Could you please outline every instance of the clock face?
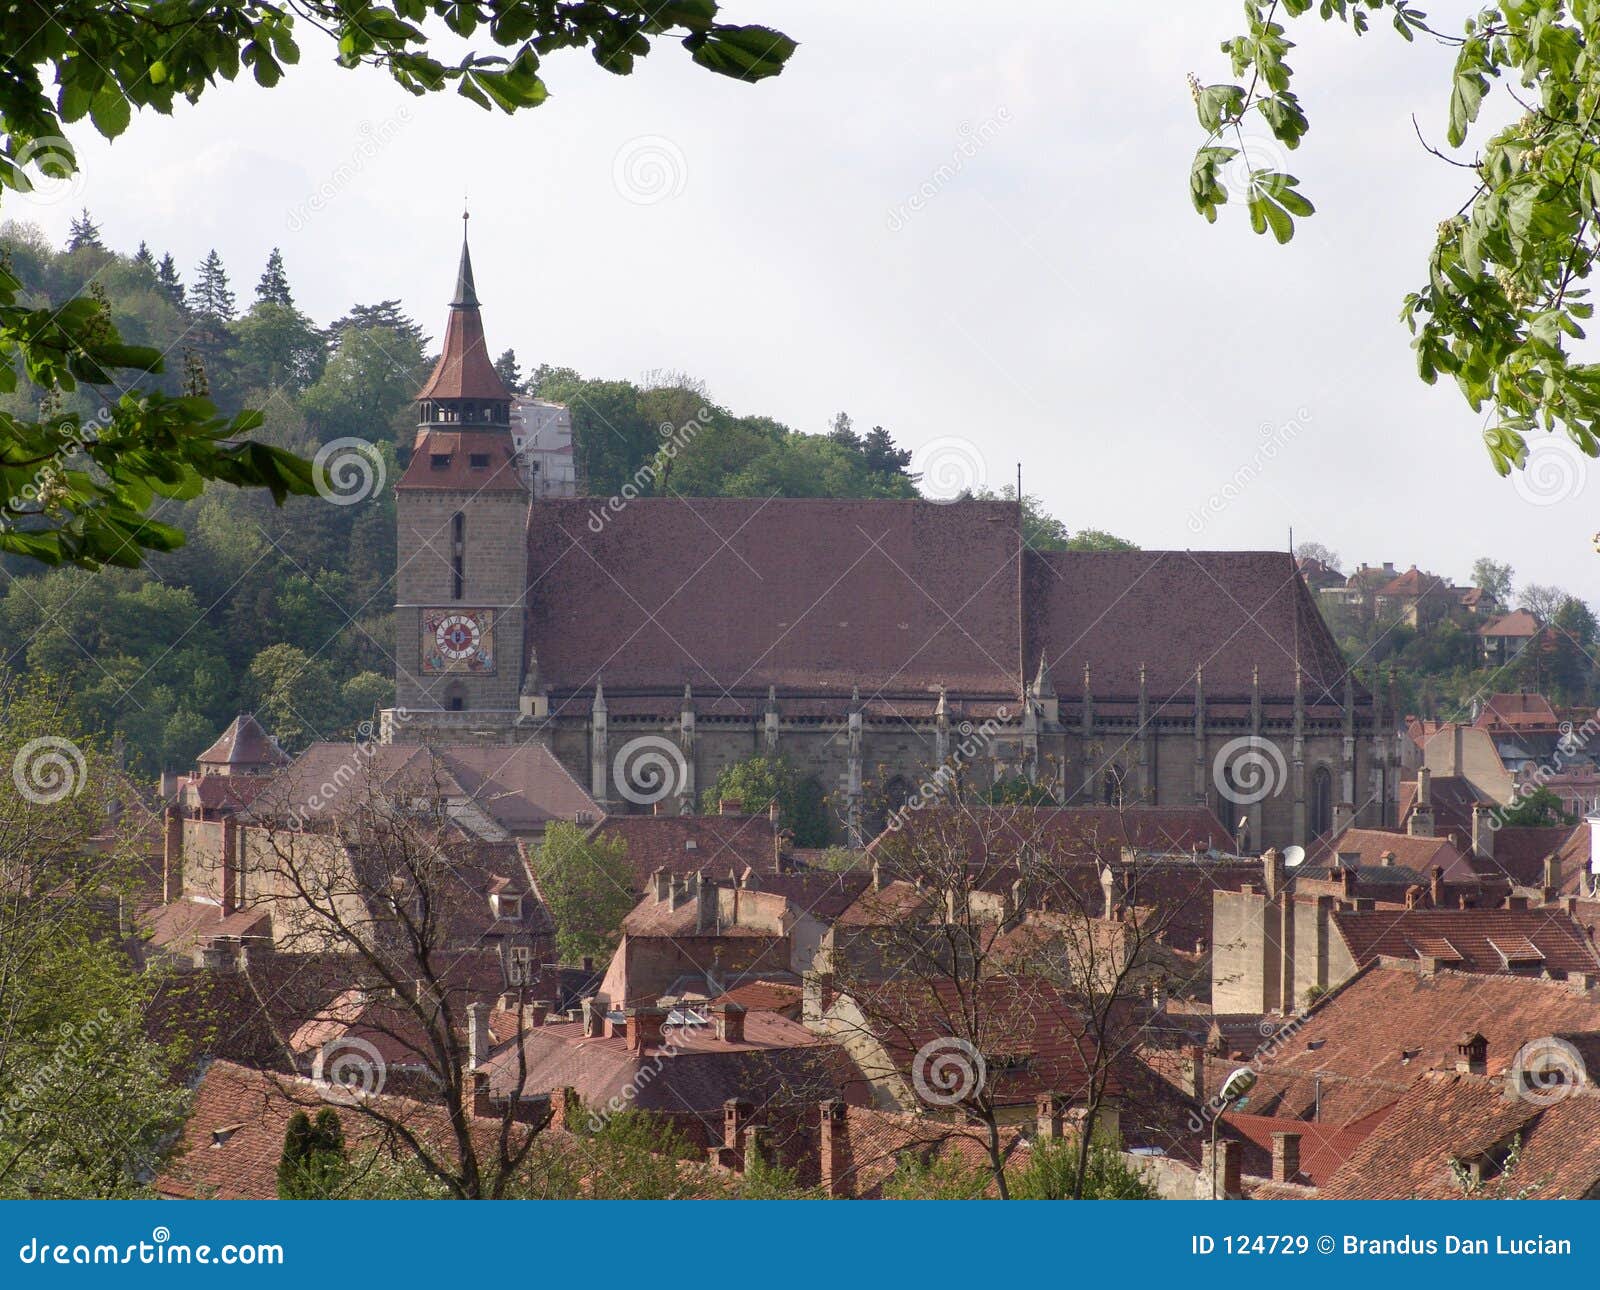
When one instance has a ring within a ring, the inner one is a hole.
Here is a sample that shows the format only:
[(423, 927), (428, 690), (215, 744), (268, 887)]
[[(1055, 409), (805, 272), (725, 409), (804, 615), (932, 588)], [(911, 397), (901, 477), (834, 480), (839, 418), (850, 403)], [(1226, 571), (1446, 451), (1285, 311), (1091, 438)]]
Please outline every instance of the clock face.
[(482, 634), (480, 626), (474, 618), (461, 614), (452, 614), (439, 622), (434, 632), (435, 642), (441, 654), (447, 659), (459, 661), (471, 658), (478, 650)]
[(462, 672), (489, 673), (494, 671), (492, 610), (461, 608), (423, 610), (421, 627), (422, 671), (428, 674), (458, 673)]

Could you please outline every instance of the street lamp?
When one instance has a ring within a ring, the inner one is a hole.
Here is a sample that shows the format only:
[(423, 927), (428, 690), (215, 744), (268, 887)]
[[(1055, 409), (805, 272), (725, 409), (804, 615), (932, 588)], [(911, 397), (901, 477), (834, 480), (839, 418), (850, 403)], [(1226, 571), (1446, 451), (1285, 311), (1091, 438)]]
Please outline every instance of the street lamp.
[(1223, 1083), (1218, 1094), (1219, 1107), (1211, 1126), (1211, 1175), (1212, 1199), (1218, 1199), (1217, 1182), (1217, 1139), (1220, 1120), (1231, 1102), (1241, 1103), (1257, 1081), (1256, 1073), (1248, 1067), (1241, 1067), (1232, 1072)]

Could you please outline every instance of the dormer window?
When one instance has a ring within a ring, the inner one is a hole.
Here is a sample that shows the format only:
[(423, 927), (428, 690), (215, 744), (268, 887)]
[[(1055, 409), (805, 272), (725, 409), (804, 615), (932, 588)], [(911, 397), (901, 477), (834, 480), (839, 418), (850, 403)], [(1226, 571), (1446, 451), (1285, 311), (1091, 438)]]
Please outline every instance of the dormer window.
[(451, 455), (447, 453), (434, 453), (430, 455), (430, 467), (434, 470), (445, 470), (450, 466), (451, 460)]
[(469, 456), (469, 467), (474, 470), (484, 470), (489, 468), (490, 464), (490, 455), (486, 453), (471, 453)]

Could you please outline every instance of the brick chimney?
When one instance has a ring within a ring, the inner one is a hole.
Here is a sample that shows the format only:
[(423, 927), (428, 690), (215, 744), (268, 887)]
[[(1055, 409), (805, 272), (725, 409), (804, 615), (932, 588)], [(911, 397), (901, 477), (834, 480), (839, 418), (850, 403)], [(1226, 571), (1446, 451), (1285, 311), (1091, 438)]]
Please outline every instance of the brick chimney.
[(1036, 1127), (1037, 1137), (1042, 1140), (1058, 1140), (1063, 1136), (1069, 1107), (1069, 1099), (1061, 1093), (1040, 1093), (1036, 1099)]
[(802, 1020), (807, 1023), (818, 1022), (832, 1006), (834, 999), (834, 978), (831, 972), (813, 971), (802, 974)]
[(1242, 1199), (1242, 1145), (1235, 1140), (1221, 1139), (1214, 1143), (1203, 1143), (1201, 1168), (1196, 1178), (1196, 1199)]
[(1354, 900), (1356, 892), (1357, 871), (1355, 867), (1345, 864), (1339, 868), (1339, 877), (1343, 895), (1348, 900)]
[(1205, 1048), (1201, 1045), (1193, 1045), (1188, 1048), (1183, 1070), (1184, 1078), (1184, 1089), (1195, 1101), (1202, 1102), (1206, 1101), (1205, 1060)]
[(181, 899), (183, 892), (183, 819), (181, 811), (176, 805), (169, 804), (164, 811), (163, 903), (172, 903)]
[(490, 1045), (489, 1006), (481, 1002), (474, 1002), (467, 1005), (466, 1010), (468, 1049), (468, 1070), (475, 1070), (482, 1065), (487, 1058)]
[(1407, 888), (1405, 898), (1405, 905), (1408, 910), (1415, 910), (1422, 907), (1426, 889), (1419, 885), (1412, 885)]
[(547, 1000), (537, 1000), (526, 1005), (526, 1013), (527, 1025), (532, 1028), (543, 1027), (552, 1008), (552, 1004)]
[(1272, 1146), (1272, 1179), (1277, 1182), (1294, 1183), (1300, 1172), (1300, 1163), (1302, 1135), (1291, 1132), (1275, 1132), (1271, 1134)]
[(1552, 853), (1543, 859), (1543, 898), (1548, 903), (1552, 903), (1559, 899), (1563, 880), (1563, 868), (1560, 855)]
[(1458, 1056), (1456, 1067), (1457, 1072), (1481, 1075), (1487, 1074), (1487, 1040), (1480, 1032), (1472, 1032), (1462, 1037), (1457, 1046)]
[(819, 1167), (821, 1188), (826, 1195), (836, 1198), (847, 1197), (851, 1194), (852, 1173), (849, 1156), (848, 1113), (845, 1103), (835, 1098), (820, 1103)]
[(1430, 901), (1434, 908), (1443, 908), (1445, 903), (1444, 870), (1442, 866), (1436, 865), (1432, 867), (1430, 878)]
[(708, 936), (715, 935), (719, 932), (719, 888), (712, 882), (707, 879), (703, 871), (698, 871), (694, 878), (694, 887), (696, 902), (696, 934)]
[(1418, 770), (1418, 790), (1412, 813), (1406, 824), (1407, 834), (1414, 836), (1434, 836), (1434, 821), (1431, 799), (1431, 771), (1425, 766)]
[(660, 1046), (663, 1038), (663, 1027), (669, 1010), (663, 1007), (634, 1007), (626, 1010), (627, 1043), (630, 1050), (636, 1053), (642, 1053), (650, 1046)]
[(657, 903), (664, 903), (668, 900), (671, 884), (671, 873), (662, 866), (652, 872), (651, 879), (654, 896)]
[(723, 1003), (713, 1007), (714, 1028), (716, 1036), (719, 1041), (730, 1043), (744, 1043), (745, 1033), (746, 1007), (735, 1002)]
[(1102, 865), (1100, 873), (1100, 879), (1104, 901), (1103, 917), (1108, 920), (1114, 919), (1118, 902), (1118, 882), (1116, 872), (1108, 865)]

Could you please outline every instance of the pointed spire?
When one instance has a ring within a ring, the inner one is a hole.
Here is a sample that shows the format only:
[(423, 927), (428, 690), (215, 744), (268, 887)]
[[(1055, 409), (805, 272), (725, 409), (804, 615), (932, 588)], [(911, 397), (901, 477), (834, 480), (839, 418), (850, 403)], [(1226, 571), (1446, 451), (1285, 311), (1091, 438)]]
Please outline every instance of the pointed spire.
[(693, 701), (691, 684), (686, 681), (682, 699), (682, 711), (687, 712), (693, 711)]
[(603, 690), (603, 682), (597, 678), (596, 688), (593, 706), (593, 711), (599, 713), (607, 711)]
[(475, 286), (468, 242), (467, 229), (470, 218), (470, 211), (463, 211), (463, 240), (454, 297), (450, 303), (453, 309), (471, 308), (475, 309), (479, 307), (479, 301), (476, 295)]
[(771, 713), (775, 713), (778, 711), (776, 698), (775, 685), (769, 685), (766, 703), (766, 712)]
[(939, 688), (939, 695), (935, 710), (935, 718), (947, 718), (949, 710), (946, 688), (942, 684)]
[(1045, 655), (1041, 652), (1033, 688), (1035, 698), (1053, 697), (1055, 693), (1052, 681), (1046, 663)]

